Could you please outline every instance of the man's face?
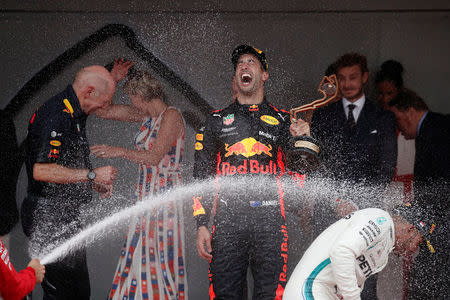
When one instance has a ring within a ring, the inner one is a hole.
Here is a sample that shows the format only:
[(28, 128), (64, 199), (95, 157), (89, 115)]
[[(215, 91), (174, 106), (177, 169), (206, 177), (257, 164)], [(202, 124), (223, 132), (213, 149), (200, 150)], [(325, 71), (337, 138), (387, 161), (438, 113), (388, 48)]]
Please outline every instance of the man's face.
[(393, 82), (386, 80), (382, 80), (384, 81), (379, 82), (377, 86), (377, 98), (380, 105), (383, 109), (387, 110), (388, 108), (388, 103), (394, 98), (398, 95), (399, 91)]
[(353, 66), (345, 67), (340, 68), (337, 73), (337, 77), (339, 82), (339, 88), (343, 97), (352, 102), (360, 98), (363, 94), (363, 89), (364, 85), (367, 81), (368, 77), (368, 73), (366, 72), (362, 73), (362, 72), (358, 64)]
[(235, 78), (237, 85), (238, 91), (244, 94), (248, 95), (252, 95), (261, 88), (268, 77), (268, 72), (264, 71), (260, 62), (254, 55), (250, 54), (242, 54), (238, 60), (236, 67), (235, 74)]
[(390, 107), (390, 110), (394, 113), (396, 120), (397, 127), (405, 138), (406, 139), (413, 139), (416, 137), (417, 131), (417, 125), (419, 124), (415, 124), (412, 118), (412, 108), (407, 109), (409, 110), (403, 111), (400, 110), (395, 107)]
[(423, 240), (422, 236), (416, 228), (412, 224), (406, 223), (402, 223), (400, 224), (396, 224), (395, 231), (395, 244), (394, 253), (404, 256), (409, 256), (415, 253), (418, 249), (420, 244)]

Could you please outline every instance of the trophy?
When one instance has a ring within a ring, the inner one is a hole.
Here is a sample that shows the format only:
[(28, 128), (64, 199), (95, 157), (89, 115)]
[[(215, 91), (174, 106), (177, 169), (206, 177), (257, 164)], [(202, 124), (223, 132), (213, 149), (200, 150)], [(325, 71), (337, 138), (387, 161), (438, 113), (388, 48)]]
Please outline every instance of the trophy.
[[(320, 145), (317, 140), (310, 136), (298, 136), (294, 137), (291, 137), (291, 141), (290, 146), (286, 152), (287, 165), (290, 169), (301, 173), (305, 173), (316, 170), (320, 165), (319, 153), (320, 151)], [(312, 111), (333, 101), (338, 96), (338, 82), (335, 74), (328, 76), (324, 76), (319, 85), (318, 90), (323, 96), (323, 97), (310, 103), (290, 110), (290, 116), (291, 122), (296, 122), (297, 114), (303, 112)]]

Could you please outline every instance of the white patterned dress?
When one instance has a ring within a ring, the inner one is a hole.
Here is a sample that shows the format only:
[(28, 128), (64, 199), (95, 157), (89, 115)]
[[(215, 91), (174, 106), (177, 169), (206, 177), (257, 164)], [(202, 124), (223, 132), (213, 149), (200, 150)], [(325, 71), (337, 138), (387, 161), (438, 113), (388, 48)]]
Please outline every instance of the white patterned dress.
[[(122, 249), (118, 265), (108, 299), (181, 299), (187, 299), (187, 281), (184, 263), (184, 225), (182, 205), (181, 201), (169, 201), (169, 202), (152, 211), (147, 212), (142, 216), (131, 221), (126, 241)], [(139, 201), (152, 201), (151, 196), (165, 191), (181, 183), (180, 164), (183, 156), (185, 133), (173, 145), (157, 166), (139, 165), (139, 177), (136, 192)], [(135, 138), (136, 150), (151, 150), (160, 128), (162, 118), (167, 109), (176, 109), (169, 107), (156, 118), (146, 118)]]

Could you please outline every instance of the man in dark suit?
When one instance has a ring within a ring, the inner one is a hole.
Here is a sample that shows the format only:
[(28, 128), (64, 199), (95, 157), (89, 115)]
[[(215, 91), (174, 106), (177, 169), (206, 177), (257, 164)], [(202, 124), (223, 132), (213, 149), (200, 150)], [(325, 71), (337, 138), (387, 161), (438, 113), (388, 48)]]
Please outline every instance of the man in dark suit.
[[(315, 111), (311, 123), (311, 132), (321, 143), (320, 158), (326, 171), (321, 175), (337, 182), (343, 189), (342, 199), (352, 200), (360, 209), (370, 207), (381, 207), (381, 197), (378, 197), (392, 179), (394, 174), (397, 156), (397, 147), (395, 121), (392, 113), (384, 111), (364, 96), (364, 87), (368, 80), (368, 74), (367, 61), (365, 57), (356, 53), (349, 53), (340, 57), (334, 64), (342, 99)], [(327, 208), (316, 207), (315, 222), (321, 228), (325, 228), (337, 218)], [(376, 279), (366, 281), (366, 287), (362, 294), (362, 299), (376, 299)]]
[(429, 223), (433, 224), (430, 242), (423, 243), (413, 263), (408, 294), (408, 299), (447, 299), (450, 295), (450, 214), (450, 115), (443, 115), (429, 111), (424, 101), (412, 91), (403, 91), (388, 104), (395, 115), (398, 127), (406, 139), (415, 139), (416, 149), (414, 171), (414, 205), (419, 207), (419, 216), (424, 220), (424, 224)]
[[(354, 53), (350, 53), (342, 56), (335, 62), (340, 91), (343, 99), (315, 111), (310, 128), (321, 143), (321, 158), (324, 165), (328, 170), (333, 178), (337, 180), (345, 180), (351, 183), (365, 183), (384, 187), (392, 180), (395, 169), (397, 155), (395, 122), (392, 113), (384, 111), (374, 103), (365, 97), (363, 89), (368, 80), (368, 70), (365, 56)], [(371, 202), (370, 205), (380, 206), (379, 203)], [(361, 206), (368, 206), (363, 203), (356, 203)]]

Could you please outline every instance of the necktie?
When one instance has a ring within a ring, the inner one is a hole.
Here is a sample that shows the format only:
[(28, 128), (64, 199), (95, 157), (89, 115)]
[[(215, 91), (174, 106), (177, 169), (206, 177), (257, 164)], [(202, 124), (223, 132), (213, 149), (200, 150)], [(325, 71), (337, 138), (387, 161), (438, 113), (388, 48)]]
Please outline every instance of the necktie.
[(353, 129), (355, 127), (356, 123), (353, 113), (354, 108), (357, 106), (353, 104), (349, 104), (348, 107), (349, 110), (348, 115), (347, 121), (349, 128)]

